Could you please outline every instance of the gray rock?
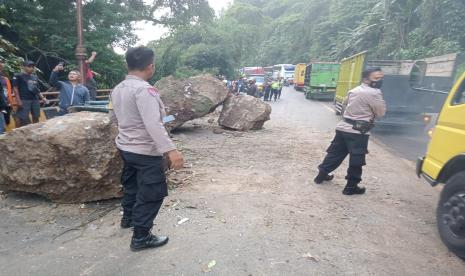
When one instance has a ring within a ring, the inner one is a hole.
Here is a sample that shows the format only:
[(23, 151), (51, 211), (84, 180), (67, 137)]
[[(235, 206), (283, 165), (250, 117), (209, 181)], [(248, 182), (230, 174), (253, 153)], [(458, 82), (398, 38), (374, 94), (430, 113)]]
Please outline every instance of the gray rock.
[(245, 95), (240, 95), (238, 96), (230, 96), (225, 102), (219, 118), (219, 124), (224, 127), (236, 130), (243, 131), (254, 130), (261, 129), (266, 121), (270, 119), (271, 110), (272, 110), (271, 106), (257, 98)]
[(113, 139), (117, 134), (117, 129), (109, 124), (108, 114), (101, 113), (79, 112), (55, 118), (43, 123), (34, 124), (19, 128), (5, 135), (0, 135), (0, 155), (2, 159), (0, 163), (0, 189), (12, 191), (30, 192), (42, 195), (55, 202), (72, 203), (93, 201), (117, 197), (121, 196), (120, 177), (122, 164)]
[(167, 125), (169, 129), (174, 129), (182, 125), (186, 122), (194, 119), (202, 117), (214, 111), (220, 105), (224, 102), (228, 95), (229, 91), (222, 82), (210, 75), (202, 75), (185, 79), (176, 79), (171, 76), (159, 80), (155, 85), (159, 92), (167, 110), (167, 115), (174, 115), (176, 120)]

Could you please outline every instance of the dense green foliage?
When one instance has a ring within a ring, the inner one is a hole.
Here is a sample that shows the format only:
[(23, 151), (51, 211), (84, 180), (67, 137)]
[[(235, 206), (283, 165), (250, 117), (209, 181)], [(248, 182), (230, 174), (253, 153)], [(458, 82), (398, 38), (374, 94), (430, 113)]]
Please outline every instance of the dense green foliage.
[(160, 56), (158, 63), (161, 75), (176, 73), (176, 69), (185, 72), (192, 68), (193, 72), (210, 71), (230, 75), (234, 68), (244, 66), (269, 65), (281, 63), (292, 63), (307, 62), (311, 60), (328, 61), (336, 61), (361, 51), (369, 50), (371, 58), (382, 59), (413, 59), (455, 52), (462, 52), (465, 48), (465, 19), (465, 0), (279, 0), (237, 0), (222, 16), (211, 21), (174, 32), (166, 38), (152, 44)]
[[(153, 1), (153, 5), (144, 0), (83, 0), (83, 20), (85, 43), (88, 52), (97, 51), (98, 56), (91, 68), (98, 73), (97, 79), (101, 87), (112, 86), (123, 78), (125, 71), (124, 59), (113, 50), (116, 45), (124, 48), (136, 44), (137, 38), (134, 33), (133, 22), (144, 19), (173, 28), (195, 22), (201, 22), (204, 17), (211, 17), (212, 12), (206, 0), (191, 0)], [(0, 1), (0, 57), (6, 64), (6, 70), (10, 73), (17, 72), (22, 58), (27, 58), (38, 62), (38, 67), (43, 73), (44, 80), (52, 68), (59, 60), (65, 60), (71, 68), (76, 63), (74, 53), (77, 41), (76, 34), (76, 8), (75, 1), (61, 0), (15, 0), (15, 1)]]
[[(113, 51), (115, 46), (125, 47), (137, 44), (133, 23), (142, 19), (169, 27), (170, 34), (149, 44), (157, 51), (157, 78), (168, 75), (187, 76), (204, 72), (233, 76), (238, 67), (306, 62), (311, 60), (336, 61), (361, 51), (369, 50), (371, 58), (384, 59), (412, 59), (455, 52), (463, 52), (465, 48), (465, 0), (235, 0), (233, 5), (216, 18), (206, 0), (196, 0), (152, 1), (134, 0), (84, 0), (84, 30), (87, 50), (100, 53), (91, 68), (99, 74), (98, 80), (101, 86), (109, 87), (122, 79), (125, 69), (123, 57)], [(38, 61), (45, 79), (52, 66), (60, 60), (66, 60), (70, 65), (75, 64), (74, 50), (76, 43), (75, 1), (51, 0), (17, 0), (13, 1), (0, 1), (0, 58), (6, 62), (6, 72), (18, 71), (22, 57)]]

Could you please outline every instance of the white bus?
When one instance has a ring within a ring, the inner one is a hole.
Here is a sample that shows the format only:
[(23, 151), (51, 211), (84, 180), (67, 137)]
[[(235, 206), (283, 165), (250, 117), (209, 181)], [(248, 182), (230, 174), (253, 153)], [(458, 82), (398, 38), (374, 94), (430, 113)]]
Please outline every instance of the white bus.
[(283, 77), (289, 84), (293, 84), (294, 77), (295, 65), (289, 64), (279, 64), (273, 66), (273, 78), (275, 79), (279, 77)]

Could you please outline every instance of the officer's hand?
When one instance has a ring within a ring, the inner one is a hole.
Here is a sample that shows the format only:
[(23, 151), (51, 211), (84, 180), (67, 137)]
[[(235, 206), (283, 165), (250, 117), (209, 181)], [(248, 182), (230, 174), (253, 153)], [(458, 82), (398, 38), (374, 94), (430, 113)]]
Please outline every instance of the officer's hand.
[(184, 162), (182, 154), (179, 151), (175, 150), (174, 150), (169, 152), (168, 151), (167, 155), (170, 162), (170, 169), (178, 170), (184, 167)]

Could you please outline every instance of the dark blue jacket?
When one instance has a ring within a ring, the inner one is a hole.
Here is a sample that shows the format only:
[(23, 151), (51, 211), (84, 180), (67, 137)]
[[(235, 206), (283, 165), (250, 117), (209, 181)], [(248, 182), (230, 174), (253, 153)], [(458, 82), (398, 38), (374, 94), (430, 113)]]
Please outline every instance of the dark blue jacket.
[(49, 83), (53, 86), (60, 90), (60, 99), (59, 106), (63, 113), (68, 113), (68, 107), (71, 106), (84, 105), (90, 101), (90, 97), (89, 90), (83, 85), (79, 84), (74, 86), (69, 82), (58, 81), (58, 72), (52, 72)]

